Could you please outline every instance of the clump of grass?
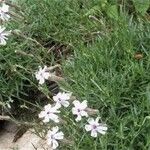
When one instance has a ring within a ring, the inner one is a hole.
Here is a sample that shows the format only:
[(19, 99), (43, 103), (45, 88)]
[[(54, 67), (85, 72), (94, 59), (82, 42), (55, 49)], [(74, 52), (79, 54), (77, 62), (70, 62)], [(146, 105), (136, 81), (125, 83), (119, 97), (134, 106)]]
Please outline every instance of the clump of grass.
[[(150, 64), (149, 61), (150, 57), (149, 48), (149, 32), (150, 34), (149, 22), (135, 22), (130, 18), (122, 16), (112, 29), (112, 30), (108, 37), (97, 38), (94, 42), (85, 46), (83, 43), (79, 44), (74, 51), (74, 58), (66, 63), (64, 68), (65, 74), (68, 79), (69, 83), (66, 87), (72, 91), (75, 92), (78, 97), (82, 97), (82, 99), (87, 99), (90, 105), (99, 109), (102, 118), (106, 118), (106, 121), (109, 126), (108, 135), (104, 137), (100, 137), (95, 141), (86, 137), (78, 139), (82, 141), (77, 149), (141, 149), (145, 150), (149, 148), (149, 135), (150, 137), (149, 126), (150, 103), (147, 95), (149, 92), (149, 83), (150, 79), (149, 68)], [(139, 59), (135, 57), (136, 53), (140, 53), (142, 55)]]
[[(1, 47), (1, 56), (0, 58), (2, 63), (1, 68), (2, 73), (1, 76), (1, 85), (2, 89), (1, 98), (2, 105), (6, 105), (4, 104), (11, 101), (16, 101), (17, 105), (23, 105), (27, 102), (32, 101), (32, 97), (30, 97), (30, 90), (35, 93), (38, 89), (34, 74), (40, 64), (42, 66), (46, 65), (50, 66), (58, 62), (57, 57), (57, 52), (61, 47), (58, 46), (58, 50), (55, 49), (55, 45), (64, 45), (71, 50), (76, 42), (77, 45), (80, 40), (85, 42), (90, 41), (95, 35), (96, 28), (97, 26), (100, 30), (102, 27), (96, 24), (96, 27), (90, 19), (85, 15), (88, 10), (95, 5), (96, 2), (84, 3), (84, 8), (80, 8), (83, 4), (79, 1), (54, 1), (50, 2), (46, 1), (26, 1), (24, 0), (14, 3), (20, 7), (20, 12), (23, 16), (22, 20), (18, 18), (16, 19), (12, 18), (12, 20), (7, 24), (7, 28), (16, 31), (20, 31), (21, 36), (16, 34), (11, 36), (8, 41), (7, 46)], [(60, 56), (63, 60), (61, 52), (60, 51)]]
[[(16, 115), (16, 113), (20, 113), (20, 107), (22, 112), (27, 108), (31, 107), (36, 106), (34, 103), (36, 98), (37, 102), (38, 100), (38, 96), (31, 95), (34, 93), (38, 95), (39, 91), (37, 84), (35, 80), (35, 72), (38, 68), (39, 65), (44, 65), (46, 64), (50, 66), (54, 63), (54, 59), (53, 55), (49, 54), (51, 53), (50, 51), (48, 55), (48, 49), (44, 48), (37, 40), (28, 33), (28, 28), (26, 25), (26, 21), (24, 17), (18, 18), (12, 15), (10, 21), (3, 24), (1, 25), (7, 27), (7, 29), (13, 30), (12, 31), (12, 33), (7, 42), (7, 46), (1, 46), (0, 49), (0, 60), (1, 64), (0, 67), (1, 72), (0, 79), (0, 85), (1, 89), (0, 98), (1, 111), (0, 112), (3, 114), (8, 113), (11, 115)], [(17, 11), (12, 7), (10, 5), (11, 12), (12, 12), (19, 15), (26, 12), (23, 12)], [(8, 108), (12, 107), (11, 110)], [(28, 106), (25, 105), (28, 104)], [(43, 59), (44, 56), (44, 61)]]

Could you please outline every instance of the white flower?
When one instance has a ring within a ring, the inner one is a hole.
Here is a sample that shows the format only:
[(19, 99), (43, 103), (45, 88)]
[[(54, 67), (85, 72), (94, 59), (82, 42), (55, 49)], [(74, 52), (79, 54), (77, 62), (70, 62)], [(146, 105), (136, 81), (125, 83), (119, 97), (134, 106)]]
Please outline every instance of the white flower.
[(85, 100), (81, 103), (80, 101), (76, 100), (74, 101), (73, 102), (73, 103), (75, 107), (72, 108), (72, 113), (75, 115), (77, 115), (76, 121), (78, 122), (79, 121), (82, 119), (82, 116), (88, 117), (88, 114), (85, 109), (87, 108), (87, 101)]
[(3, 3), (1, 7), (0, 8), (0, 18), (4, 21), (8, 21), (10, 17), (9, 13), (8, 15), (9, 10), (9, 6), (4, 3)]
[(72, 94), (72, 93), (59, 92), (57, 95), (53, 96), (53, 100), (57, 103), (61, 104), (62, 106), (67, 107), (69, 106), (69, 101), (68, 101), (70, 98)]
[(48, 67), (47, 69), (47, 66), (44, 66), (43, 70), (41, 66), (39, 66), (39, 71), (35, 73), (36, 79), (39, 80), (39, 84), (43, 84), (45, 81), (46, 80), (50, 77), (50, 73), (48, 72), (47, 71)]
[(5, 27), (1, 27), (0, 25), (0, 45), (6, 45), (6, 40), (8, 39), (7, 36), (9, 36), (11, 31), (5, 31), (6, 28)]
[(94, 120), (93, 118), (89, 118), (88, 121), (88, 123), (90, 124), (86, 125), (85, 126), (86, 131), (91, 131), (91, 136), (93, 137), (97, 137), (97, 133), (100, 133), (104, 135), (106, 132), (108, 128), (107, 127), (105, 124), (100, 124), (99, 121), (100, 118), (98, 117)]
[(59, 131), (59, 127), (57, 126), (55, 127), (53, 127), (52, 130), (49, 130), (47, 136), (47, 144), (52, 146), (53, 149), (56, 149), (59, 145), (57, 141), (57, 140), (61, 140), (65, 137), (64, 136), (63, 132), (57, 132)]
[(58, 110), (61, 106), (60, 104), (55, 104), (55, 106), (52, 106), (49, 104), (44, 107), (44, 111), (41, 111), (40, 115), (39, 113), (39, 118), (44, 118), (43, 122), (45, 122), (45, 123), (50, 121), (51, 120), (52, 120), (57, 123), (59, 122), (59, 118), (56, 114), (61, 112)]

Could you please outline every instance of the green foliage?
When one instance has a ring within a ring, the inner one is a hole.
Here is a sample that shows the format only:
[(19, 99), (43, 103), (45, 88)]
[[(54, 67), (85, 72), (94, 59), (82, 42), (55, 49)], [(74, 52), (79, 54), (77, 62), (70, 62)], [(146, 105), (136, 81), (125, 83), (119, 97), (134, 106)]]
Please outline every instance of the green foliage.
[(118, 19), (118, 14), (119, 16), (118, 12), (118, 8), (116, 4), (117, 3), (110, 2), (112, 3), (107, 2), (107, 0), (105, 0), (97, 2), (97, 4), (89, 10), (86, 14), (86, 16), (89, 15), (94, 15), (98, 13), (99, 12), (108, 14), (106, 15), (112, 19)]
[(111, 18), (118, 19), (118, 14), (119, 16), (118, 12), (118, 9), (117, 5), (109, 5), (107, 8), (106, 14)]
[(145, 14), (150, 7), (150, 0), (133, 0), (136, 11), (143, 15), (145, 15)]
[[(112, 34), (110, 32), (108, 37), (98, 38), (95, 42), (86, 46), (83, 43), (77, 46), (74, 51), (75, 55), (73, 60), (68, 61), (64, 67), (65, 73), (71, 83), (66, 87), (73, 92), (79, 97), (77, 98), (87, 99), (90, 107), (91, 106), (94, 108), (98, 108), (103, 121), (107, 123), (109, 128), (108, 135), (103, 137), (101, 136), (95, 140), (92, 139), (88, 136), (84, 137), (78, 149), (94, 149), (98, 150), (101, 149), (105, 150), (110, 149), (119, 150), (132, 149), (147, 150), (149, 147), (149, 140), (150, 134), (149, 130), (150, 124), (149, 116), (150, 112), (150, 102), (147, 98), (147, 94), (149, 93), (150, 71), (149, 73), (150, 65), (150, 57), (149, 44), (150, 25), (149, 23), (143, 24), (144, 23), (138, 24), (133, 21), (124, 19), (119, 21), (120, 22), (114, 26)], [(138, 52), (142, 53), (144, 57), (138, 60), (133, 56)]]
[[(87, 99), (90, 107), (99, 109), (102, 120), (108, 124), (108, 134), (105, 136), (101, 136), (95, 139), (91, 138), (90, 135), (74, 125), (75, 123), (69, 119), (66, 130), (69, 138), (74, 140), (75, 144), (70, 149), (83, 150), (101, 150), (125, 150), (129, 149), (134, 150), (145, 150), (149, 149), (150, 141), (150, 122), (149, 118), (150, 112), (150, 71), (150, 53), (149, 48), (150, 34), (150, 23), (139, 19), (137, 23), (127, 12), (120, 12), (116, 0), (111, 1), (101, 0), (42, 0), (21, 0), (17, 2), (21, 7), (25, 17), (24, 21), (15, 21), (8, 24), (8, 29), (17, 29), (21, 30), (23, 34), (30, 38), (35, 39), (45, 47), (40, 47), (30, 40), (17, 37), (12, 35), (8, 41), (7, 45), (0, 48), (0, 101), (0, 105), (7, 105), (7, 102), (14, 100), (19, 105), (28, 109), (27, 110), (33, 109), (37, 112), (41, 100), (37, 95), (37, 91), (41, 90), (45, 95), (49, 95), (47, 88), (39, 89), (34, 73), (38, 68), (39, 65), (43, 66), (45, 64), (49, 66), (57, 63), (56, 55), (58, 50), (54, 48), (53, 52), (51, 52), (54, 45), (59, 43), (66, 46), (71, 46), (69, 53), (66, 60), (61, 56), (63, 63), (62, 65), (66, 79), (69, 83), (62, 85), (65, 89), (74, 93), (79, 100)], [(147, 0), (144, 1), (133, 1), (137, 12), (145, 15), (149, 5)], [(34, 56), (17, 54), (15, 51), (21, 51)], [(142, 59), (137, 59), (134, 57), (136, 53), (142, 54)], [(26, 107), (26, 103), (33, 105)], [(15, 111), (19, 108), (16, 106)]]

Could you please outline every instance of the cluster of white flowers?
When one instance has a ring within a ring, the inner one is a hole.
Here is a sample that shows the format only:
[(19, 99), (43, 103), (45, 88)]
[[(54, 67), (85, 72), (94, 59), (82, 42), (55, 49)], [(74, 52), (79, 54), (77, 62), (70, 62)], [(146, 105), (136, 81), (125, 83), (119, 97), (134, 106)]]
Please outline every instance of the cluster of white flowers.
[[(1, 5), (0, 10), (0, 23), (1, 21), (3, 25), (5, 24), (4, 23), (10, 19), (9, 10), (9, 6), (4, 3), (5, 2), (0, 2)], [(10, 36), (11, 31), (6, 31), (6, 28), (5, 27), (1, 25), (0, 26), (0, 45), (4, 45), (2, 46), (6, 45), (6, 39), (7, 41), (9, 34)]]
[[(55, 123), (59, 123), (60, 121), (60, 117), (57, 115), (61, 113), (60, 109), (62, 106), (65, 107), (65, 108), (70, 106), (71, 96), (72, 98), (72, 93), (68, 92), (59, 92), (57, 95), (53, 96), (53, 98), (54, 104), (49, 104), (45, 106), (43, 111), (40, 112), (39, 117), (39, 118), (43, 118), (43, 122), (46, 123), (50, 122), (48, 121), (52, 121)], [(97, 119), (91, 118), (90, 118), (86, 121), (89, 123), (85, 125), (85, 130), (87, 131), (91, 131), (91, 136), (93, 137), (97, 137), (99, 133), (103, 135), (105, 134), (107, 130), (107, 126), (105, 124), (101, 123), (99, 123), (99, 117), (95, 118)], [(76, 122), (80, 122), (83, 117), (89, 117), (88, 110), (87, 101), (85, 100), (81, 102), (77, 100), (74, 100), (72, 103), (73, 107), (72, 108), (72, 114), (76, 116)], [(54, 149), (55, 149), (59, 146), (58, 141), (62, 140), (64, 137), (64, 136), (63, 132), (59, 131), (59, 127), (57, 126), (48, 131), (47, 136), (47, 143)], [(49, 74), (48, 74), (46, 65), (43, 70), (40, 66), (40, 68), (38, 72), (36, 72), (36, 77), (38, 81), (39, 79), (39, 83), (44, 83), (45, 79), (48, 79)]]
[[(57, 95), (53, 96), (53, 98), (54, 104), (47, 104), (41, 112), (40, 111), (39, 118), (45, 123), (52, 121), (55, 123), (59, 123), (60, 121), (60, 117), (57, 115), (61, 113), (60, 108), (63, 107), (67, 108), (68, 107), (71, 105), (70, 102), (72, 95), (72, 93), (68, 92), (59, 92)], [(1, 2), (0, 0), (0, 23), (3, 25), (0, 25), (0, 45), (6, 45), (8, 38), (8, 37), (11, 33), (11, 31), (6, 31), (6, 27), (4, 27), (4, 25), (10, 18), (9, 5), (6, 5), (5, 2)], [(78, 100), (74, 100), (72, 103), (73, 106), (71, 110), (72, 110), (72, 114), (76, 116), (75, 121), (77, 122), (81, 121), (83, 117), (89, 117), (88, 110), (87, 100), (85, 100), (81, 102)], [(98, 133), (105, 134), (107, 130), (107, 126), (105, 124), (99, 123), (99, 117), (95, 118), (97, 119), (91, 118), (90, 118), (86, 121), (89, 123), (85, 125), (85, 130), (87, 131), (91, 131), (91, 136), (93, 137), (97, 137), (98, 135)], [(47, 132), (47, 143), (52, 146), (53, 149), (56, 149), (59, 145), (58, 141), (63, 140), (64, 137), (64, 133), (61, 131), (59, 131), (59, 127), (57, 126), (53, 127), (52, 128), (52, 129)], [(35, 74), (36, 79), (38, 80), (40, 85), (44, 84), (46, 80), (47, 80), (54, 75), (55, 75), (55, 72), (51, 73), (48, 67), (46, 66), (45, 65), (43, 69), (40, 65), (39, 68), (39, 69)]]
[[(53, 99), (55, 103), (53, 105), (49, 104), (45, 106), (43, 111), (40, 112), (39, 117), (39, 118), (43, 118), (43, 122), (46, 123), (47, 123), (51, 120), (55, 122), (55, 123), (59, 123), (60, 122), (59, 117), (57, 114), (61, 112), (60, 111), (61, 106), (68, 107), (70, 105), (69, 100), (71, 97), (72, 93), (59, 92), (57, 95), (53, 96)], [(53, 127), (51, 131), (50, 129), (47, 134), (47, 143), (52, 146), (53, 149), (55, 149), (59, 146), (58, 141), (58, 140), (62, 140), (64, 137), (64, 136), (63, 132), (57, 132), (59, 131), (59, 127), (57, 126), (55, 127)]]

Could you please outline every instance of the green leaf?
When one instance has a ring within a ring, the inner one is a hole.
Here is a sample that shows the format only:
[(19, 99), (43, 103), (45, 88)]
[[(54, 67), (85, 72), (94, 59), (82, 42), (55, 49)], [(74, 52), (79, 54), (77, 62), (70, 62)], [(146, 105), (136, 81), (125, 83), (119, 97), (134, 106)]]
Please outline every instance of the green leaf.
[(102, 11), (103, 9), (104, 11), (107, 4), (107, 0), (100, 0), (98, 3), (89, 10), (88, 11), (85, 15), (85, 16), (94, 15), (98, 12)]
[(109, 17), (117, 20), (119, 15), (118, 12), (118, 10), (117, 5), (109, 5), (107, 8), (106, 12)]
[(150, 6), (150, 0), (133, 0), (136, 11), (142, 14), (143, 15), (144, 15)]
[(84, 15), (86, 16), (93, 15), (97, 13), (97, 12), (101, 10), (100, 6), (97, 5), (93, 7)]

